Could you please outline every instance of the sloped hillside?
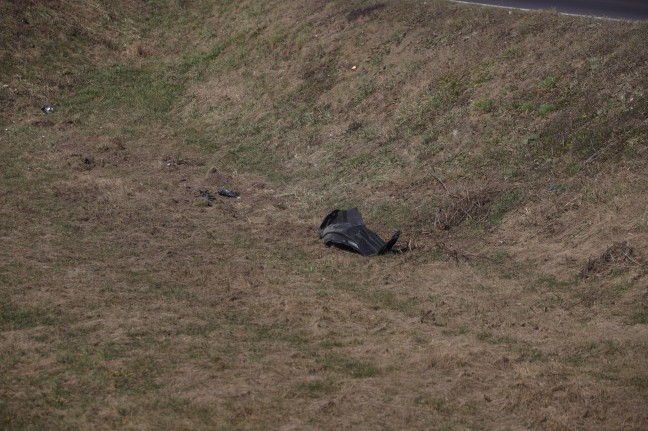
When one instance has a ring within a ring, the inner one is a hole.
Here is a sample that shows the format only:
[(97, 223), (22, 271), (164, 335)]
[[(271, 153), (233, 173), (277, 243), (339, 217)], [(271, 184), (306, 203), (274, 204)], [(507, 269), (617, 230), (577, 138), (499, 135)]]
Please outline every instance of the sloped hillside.
[[(0, 238), (0, 425), (8, 429), (572, 429), (642, 429), (647, 421), (648, 373), (648, 67), (648, 24), (476, 7), (440, 1), (164, 1), (0, 1)], [(359, 207), (369, 227), (385, 238), (399, 228), (403, 233), (394, 253), (369, 259), (321, 244), (317, 227), (331, 209)], [(238, 199), (217, 195), (224, 187), (241, 193)]]

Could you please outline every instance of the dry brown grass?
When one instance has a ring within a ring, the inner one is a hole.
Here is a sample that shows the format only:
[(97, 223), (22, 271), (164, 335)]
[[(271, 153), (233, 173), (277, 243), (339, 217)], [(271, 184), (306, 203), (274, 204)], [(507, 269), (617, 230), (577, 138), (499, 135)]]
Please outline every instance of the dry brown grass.
[[(33, 2), (1, 3), (2, 36), (0, 168), (0, 427), (11, 429), (626, 429), (643, 429), (648, 419), (646, 250), (648, 246), (647, 110), (645, 24), (601, 21), (550, 14), (485, 10), (441, 2), (305, 2), (163, 2), (156, 6), (129, 2)], [(359, 206), (368, 225), (384, 236), (401, 227), (405, 252), (370, 259), (324, 247), (317, 239), (317, 226), (332, 207)], [(239, 191), (242, 198), (206, 200), (197, 190), (217, 191), (221, 186)], [(45, 117), (39, 110), (42, 103), (55, 103), (56, 113)], [(61, 73), (40, 75), (47, 64)]]

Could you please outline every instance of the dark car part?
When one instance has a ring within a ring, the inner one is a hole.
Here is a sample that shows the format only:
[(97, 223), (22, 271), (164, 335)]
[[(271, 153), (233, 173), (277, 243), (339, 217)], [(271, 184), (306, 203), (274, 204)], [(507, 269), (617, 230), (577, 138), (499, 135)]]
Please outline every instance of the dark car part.
[(326, 216), (319, 228), (319, 236), (326, 246), (334, 246), (359, 253), (365, 256), (373, 256), (383, 254), (391, 250), (397, 241), (400, 235), (401, 231), (396, 231), (389, 241), (385, 242), (375, 233), (367, 228), (364, 224), (361, 213), (355, 208), (347, 210), (340, 210), (336, 209)]
[(219, 195), (227, 197), (232, 197), (232, 198), (240, 196), (240, 193), (238, 192), (227, 189), (222, 189), (218, 191), (218, 193)]

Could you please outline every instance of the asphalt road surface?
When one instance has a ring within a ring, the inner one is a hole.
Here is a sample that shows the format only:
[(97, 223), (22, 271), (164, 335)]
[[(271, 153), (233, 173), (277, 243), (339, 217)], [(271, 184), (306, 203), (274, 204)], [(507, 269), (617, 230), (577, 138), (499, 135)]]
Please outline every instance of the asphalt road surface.
[(611, 18), (618, 19), (641, 20), (648, 20), (648, 0), (473, 0), (467, 0), (463, 1), (451, 0), (456, 2), (525, 9), (535, 9), (556, 10), (563, 13)]

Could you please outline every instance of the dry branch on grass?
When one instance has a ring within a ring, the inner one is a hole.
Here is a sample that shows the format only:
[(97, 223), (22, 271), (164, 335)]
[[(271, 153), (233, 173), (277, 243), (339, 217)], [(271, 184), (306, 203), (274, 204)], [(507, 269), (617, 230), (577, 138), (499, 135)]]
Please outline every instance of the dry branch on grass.
[(437, 211), (434, 223), (434, 228), (442, 230), (448, 230), (461, 224), (466, 220), (476, 219), (479, 222), (484, 222), (488, 216), (488, 207), (492, 199), (492, 194), (488, 192), (482, 192), (472, 195), (468, 193), (464, 196), (446, 206), (439, 208)]
[(448, 247), (444, 242), (438, 242), (435, 244), (435, 248), (443, 253), (450, 258), (451, 258), (457, 263), (462, 261), (470, 263), (477, 261), (487, 261), (494, 262), (494, 259), (478, 254), (472, 254), (464, 252)]
[(588, 278), (592, 276), (601, 276), (608, 275), (614, 271), (624, 271), (632, 267), (642, 266), (635, 254), (634, 250), (628, 243), (628, 241), (616, 242), (607, 248), (605, 252), (601, 254), (598, 258), (593, 259), (589, 259), (579, 274), (581, 278)]

